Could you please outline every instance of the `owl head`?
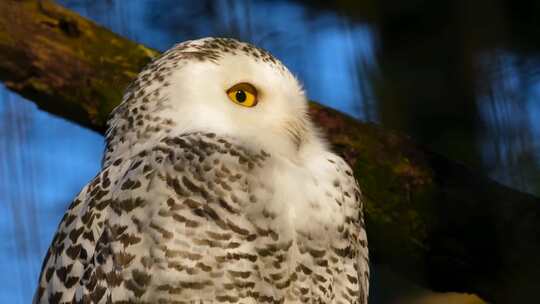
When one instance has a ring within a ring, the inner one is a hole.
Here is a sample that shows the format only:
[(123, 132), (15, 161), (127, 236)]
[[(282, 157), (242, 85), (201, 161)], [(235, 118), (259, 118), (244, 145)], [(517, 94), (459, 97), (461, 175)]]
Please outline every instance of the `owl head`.
[(108, 124), (107, 145), (104, 160), (105, 164), (121, 154), (136, 153), (166, 136), (174, 136), (194, 132), (205, 132), (234, 137), (248, 148), (263, 150), (289, 158), (294, 161), (301, 161), (303, 155), (323, 146), (323, 142), (307, 116), (307, 99), (298, 81), (281, 62), (266, 51), (249, 44), (226, 38), (205, 38), (180, 43), (149, 64), (127, 89), (122, 102), (113, 112)]

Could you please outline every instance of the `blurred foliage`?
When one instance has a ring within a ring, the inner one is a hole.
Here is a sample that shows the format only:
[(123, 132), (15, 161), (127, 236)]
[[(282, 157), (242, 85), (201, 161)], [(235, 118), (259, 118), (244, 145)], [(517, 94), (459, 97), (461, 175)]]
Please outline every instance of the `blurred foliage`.
[(449, 0), (437, 1), (421, 0), (401, 1), (373, 0), (349, 1), (300, 1), (324, 9), (333, 9), (358, 21), (371, 24), (376, 32), (376, 59), (378, 70), (372, 82), (380, 121), (384, 126), (403, 131), (436, 151), (484, 172), (502, 182), (524, 191), (540, 194), (540, 128), (535, 120), (540, 120), (540, 101), (538, 91), (540, 80), (540, 1), (523, 1), (501, 0), (457, 1)]

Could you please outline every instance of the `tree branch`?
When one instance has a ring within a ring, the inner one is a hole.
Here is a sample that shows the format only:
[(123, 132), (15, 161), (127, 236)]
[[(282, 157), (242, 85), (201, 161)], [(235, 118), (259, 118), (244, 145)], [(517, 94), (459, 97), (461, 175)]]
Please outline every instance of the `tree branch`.
[(92, 129), (103, 133), (107, 115), (121, 99), (122, 91), (144, 65), (160, 53), (154, 50), (127, 40), (83, 18), (76, 14), (49, 1), (18, 1), (8, 0), (0, 2), (0, 78), (8, 88), (35, 102), (42, 109), (74, 121)]
[[(500, 185), (418, 145), (405, 136), (382, 129), (372, 124), (362, 123), (331, 109), (312, 102), (311, 114), (315, 121), (325, 129), (336, 151), (345, 157), (353, 167), (367, 200), (367, 223), (372, 258), (375, 263), (387, 264), (394, 270), (414, 281), (437, 290), (470, 292), (497, 303), (524, 303), (536, 298), (536, 281), (540, 274), (540, 199)], [(99, 132), (103, 132), (108, 113), (120, 102), (123, 89), (145, 64), (158, 55), (156, 51), (121, 37), (50, 1), (24, 1), (0, 0), (0, 78), (8, 88), (33, 101), (43, 109), (76, 122)]]

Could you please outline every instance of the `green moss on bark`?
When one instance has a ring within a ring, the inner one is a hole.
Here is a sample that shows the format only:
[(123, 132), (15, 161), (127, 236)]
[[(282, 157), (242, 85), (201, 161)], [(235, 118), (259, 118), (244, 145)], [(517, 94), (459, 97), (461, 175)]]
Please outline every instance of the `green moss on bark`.
[(120, 101), (123, 90), (143, 66), (160, 53), (125, 39), (94, 23), (83, 18), (76, 14), (57, 5), (51, 1), (18, 1), (8, 0), (0, 2), (0, 77), (9, 88), (34, 101), (45, 110), (70, 119), (98, 131), (103, 131), (108, 114)]

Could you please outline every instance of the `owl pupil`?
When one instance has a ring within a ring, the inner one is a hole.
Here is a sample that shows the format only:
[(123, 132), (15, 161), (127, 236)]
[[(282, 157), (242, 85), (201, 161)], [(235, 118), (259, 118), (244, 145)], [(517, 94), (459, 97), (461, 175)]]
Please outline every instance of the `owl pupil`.
[(246, 101), (247, 96), (246, 95), (244, 91), (240, 90), (236, 92), (235, 96), (237, 101), (241, 103), (244, 103), (242, 102)]

